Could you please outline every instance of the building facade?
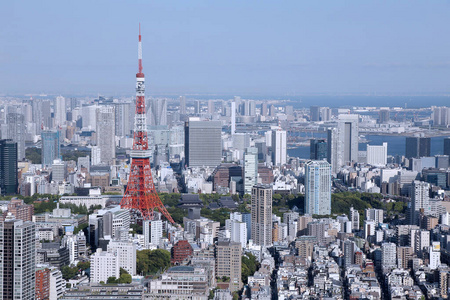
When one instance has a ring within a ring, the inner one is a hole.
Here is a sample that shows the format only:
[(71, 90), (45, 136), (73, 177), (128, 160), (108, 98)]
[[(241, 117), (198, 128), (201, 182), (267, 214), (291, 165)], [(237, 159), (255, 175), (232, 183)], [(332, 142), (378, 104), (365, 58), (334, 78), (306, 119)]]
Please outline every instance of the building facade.
[(221, 164), (222, 156), (221, 122), (217, 121), (202, 121), (198, 118), (190, 118), (188, 122), (185, 125), (185, 153), (187, 166), (192, 167), (200, 167), (204, 166), (215, 167)]
[(251, 203), (251, 217), (252, 215), (251, 226), (252, 230), (251, 232), (251, 236), (254, 244), (262, 246), (270, 246), (272, 243), (272, 187), (267, 185), (257, 185), (252, 188)]
[(10, 140), (0, 140), (0, 194), (3, 195), (16, 194), (18, 186), (18, 170), (17, 147), (17, 143)]
[(34, 223), (30, 222), (25, 222), (21, 220), (12, 219), (0, 223), (0, 299), (16, 299), (31, 300), (35, 299), (35, 291), (36, 277), (35, 273), (36, 267), (35, 238), (36, 227)]
[(305, 214), (327, 215), (331, 214), (331, 165), (326, 161), (309, 161), (306, 163), (305, 174)]

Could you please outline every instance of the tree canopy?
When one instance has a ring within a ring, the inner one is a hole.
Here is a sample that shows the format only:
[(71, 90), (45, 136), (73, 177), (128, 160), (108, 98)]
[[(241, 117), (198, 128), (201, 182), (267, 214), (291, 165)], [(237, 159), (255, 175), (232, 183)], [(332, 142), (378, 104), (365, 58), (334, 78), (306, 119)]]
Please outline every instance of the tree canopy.
[(164, 270), (170, 267), (170, 252), (166, 250), (160, 249), (152, 250), (144, 249), (146, 250), (137, 251), (136, 256), (137, 273), (144, 275), (152, 275)]

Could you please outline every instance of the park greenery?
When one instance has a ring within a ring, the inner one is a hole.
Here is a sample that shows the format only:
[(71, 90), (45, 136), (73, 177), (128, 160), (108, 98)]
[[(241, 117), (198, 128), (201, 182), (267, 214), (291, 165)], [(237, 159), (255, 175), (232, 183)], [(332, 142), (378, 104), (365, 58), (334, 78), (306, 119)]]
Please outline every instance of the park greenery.
[(152, 250), (144, 249), (146, 250), (137, 251), (136, 255), (136, 259), (137, 273), (144, 276), (149, 275), (154, 275), (162, 272), (170, 267), (170, 252), (166, 250), (160, 249)]
[[(359, 211), (363, 220), (364, 209), (372, 208), (385, 209), (387, 218), (396, 218), (400, 215), (405, 213), (406, 209), (406, 203), (401, 201), (385, 201), (383, 195), (375, 193), (363, 193), (351, 191), (353, 192), (340, 192), (331, 194), (331, 216), (349, 213), (351, 207)], [(272, 209), (273, 213), (280, 217), (289, 210), (297, 208), (300, 213), (303, 211), (305, 199), (304, 194), (282, 194), (274, 193), (273, 198)], [(204, 206), (201, 210), (201, 215), (216, 222), (220, 222), (221, 226), (225, 226), (225, 222), (233, 210), (226, 208), (210, 209), (208, 206), (213, 203), (218, 203), (220, 197), (228, 195), (212, 194), (199, 194)], [(23, 199), (26, 204), (33, 204), (35, 213), (38, 214), (46, 212), (51, 212), (56, 206), (60, 196), (47, 194), (43, 195), (36, 194), (30, 197), (25, 197), (21, 195), (16, 195), (16, 197)], [(179, 207), (179, 203), (181, 196), (179, 193), (160, 193), (159, 196), (165, 207), (176, 223), (183, 224), (183, 218), (188, 216), (187, 209)], [(237, 211), (243, 213), (250, 213), (251, 207), (251, 199), (250, 195), (246, 194), (241, 198), (237, 195), (232, 195), (233, 200), (238, 203)], [(101, 206), (92, 206), (88, 208), (85, 205), (79, 206), (72, 204), (60, 204), (60, 208), (70, 208), (74, 214), (91, 214)], [(133, 233), (141, 233), (143, 228), (137, 225), (132, 228)], [(10, 200), (12, 196), (1, 197), (2, 200)], [(85, 228), (76, 228), (77, 232)]]
[[(30, 147), (25, 149), (25, 157), (26, 159), (31, 161), (32, 164), (41, 164), (42, 160), (42, 148)], [(71, 161), (69, 160), (77, 161), (79, 157), (86, 157), (86, 156), (91, 154), (90, 151), (79, 150), (67, 151), (67, 150), (62, 152), (62, 160), (65, 161)]]
[(242, 256), (241, 274), (241, 278), (243, 283), (246, 284), (248, 283), (248, 278), (249, 276), (253, 276), (256, 271), (258, 270), (260, 265), (256, 257), (252, 254), (248, 252)]
[(32, 164), (41, 164), (42, 153), (42, 149), (40, 148), (30, 147), (25, 149), (25, 158), (31, 161)]

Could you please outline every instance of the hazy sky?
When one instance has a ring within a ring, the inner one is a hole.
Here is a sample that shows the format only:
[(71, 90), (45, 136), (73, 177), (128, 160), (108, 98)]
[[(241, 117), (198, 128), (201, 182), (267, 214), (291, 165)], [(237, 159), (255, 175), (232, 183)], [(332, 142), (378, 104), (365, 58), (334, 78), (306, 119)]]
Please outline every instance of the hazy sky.
[(138, 22), (142, 25), (144, 66), (148, 94), (208, 94), (298, 95), (312, 93), (450, 93), (450, 1), (386, 1), (296, 0), (288, 1), (176, 0), (68, 1), (4, 0), (0, 5), (0, 94), (51, 93), (74, 94), (92, 93), (113, 94), (134, 94), (134, 77), (137, 70), (137, 46)]

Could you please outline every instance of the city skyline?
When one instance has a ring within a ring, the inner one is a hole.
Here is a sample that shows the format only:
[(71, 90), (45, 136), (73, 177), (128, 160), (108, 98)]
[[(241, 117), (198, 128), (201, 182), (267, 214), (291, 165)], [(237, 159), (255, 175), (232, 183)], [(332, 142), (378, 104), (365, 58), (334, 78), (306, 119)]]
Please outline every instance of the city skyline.
[[(5, 3), (1, 20), (0, 44), (5, 45), (0, 51), (0, 67), (4, 70), (0, 76), (0, 94), (38, 94), (42, 93), (63, 94), (111, 94), (132, 95), (130, 73), (134, 71), (133, 54), (137, 52), (131, 40), (140, 20), (149, 45), (142, 53), (147, 62), (145, 71), (150, 78), (148, 86), (151, 94), (189, 94), (298, 95), (319, 93), (344, 94), (376, 93), (397, 94), (447, 94), (449, 90), (446, 80), (450, 74), (449, 41), (447, 37), (449, 3), (437, 2), (432, 5), (403, 1), (381, 5), (374, 1), (341, 3), (309, 3), (290, 1), (275, 5), (269, 1), (212, 3), (204, 1), (192, 1), (188, 3), (144, 2), (129, 3), (125, 6), (107, 2), (90, 3), (88, 11), (82, 3), (66, 4), (54, 2), (46, 7), (30, 1), (24, 4)], [(15, 80), (20, 75), (21, 81)]]

